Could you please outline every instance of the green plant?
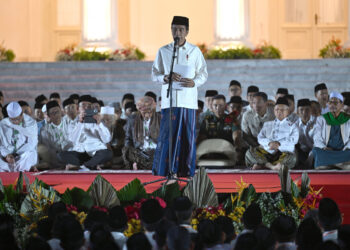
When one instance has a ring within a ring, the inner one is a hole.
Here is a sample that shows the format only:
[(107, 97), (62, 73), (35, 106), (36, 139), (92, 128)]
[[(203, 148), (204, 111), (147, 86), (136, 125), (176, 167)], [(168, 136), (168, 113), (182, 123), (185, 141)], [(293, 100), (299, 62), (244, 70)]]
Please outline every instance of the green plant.
[(333, 38), (320, 50), (319, 56), (323, 58), (350, 58), (350, 48), (345, 48), (341, 45), (341, 41), (342, 40)]
[(117, 195), (121, 203), (121, 204), (125, 205), (126, 204), (130, 204), (143, 198), (147, 198), (147, 194), (145, 189), (140, 180), (136, 178), (125, 186), (120, 190), (117, 193)]
[(0, 44), (0, 62), (3, 61), (12, 62), (15, 58), (15, 53), (10, 49), (6, 49), (3, 44)]
[(117, 205), (120, 205), (120, 202), (118, 198), (117, 193), (113, 186), (105, 179), (102, 176), (98, 175), (93, 182), (90, 187), (88, 191), (89, 194), (93, 201), (95, 206), (105, 207), (106, 208), (110, 208)]
[(64, 203), (68, 205), (72, 205), (76, 207), (80, 211), (88, 211), (94, 204), (94, 203), (91, 197), (88, 192), (87, 192), (82, 189), (74, 187), (72, 190), (68, 189), (63, 193), (61, 198)]
[(213, 184), (207, 174), (205, 168), (200, 168), (199, 171), (188, 184), (184, 189), (183, 191), (183, 195), (188, 197), (194, 205), (198, 208), (206, 206), (217, 206), (218, 204), (218, 198), (214, 188)]
[(261, 46), (259, 46), (252, 51), (254, 59), (280, 59), (281, 57), (281, 53), (279, 49), (271, 45), (265, 44)]

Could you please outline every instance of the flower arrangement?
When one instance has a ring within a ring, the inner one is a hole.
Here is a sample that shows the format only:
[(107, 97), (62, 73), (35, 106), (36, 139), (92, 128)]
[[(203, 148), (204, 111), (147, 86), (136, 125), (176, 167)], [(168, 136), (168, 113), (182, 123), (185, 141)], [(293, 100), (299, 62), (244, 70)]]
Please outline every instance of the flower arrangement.
[(281, 53), (279, 49), (265, 42), (261, 45), (260, 45), (253, 49), (247, 48), (249, 47), (242, 46), (235, 48), (224, 49), (222, 48), (216, 48), (210, 49), (204, 44), (199, 44), (197, 45), (202, 52), (205, 58), (210, 59), (281, 59)]
[[(128, 218), (128, 227), (126, 231), (124, 233), (125, 236), (129, 237), (136, 233), (141, 232), (142, 230), (140, 216), (140, 211), (141, 205), (147, 200), (143, 198), (138, 202), (134, 202), (134, 204), (133, 205), (129, 205), (124, 208), (127, 216)], [(153, 198), (157, 200), (161, 206), (161, 207), (166, 208), (167, 204), (166, 203), (163, 199), (159, 197), (154, 197), (152, 196), (149, 198)]]
[(31, 184), (25, 174), (20, 173), (18, 180), (14, 185), (3, 186), (0, 179), (0, 212), (11, 215), (14, 219), (21, 246), (24, 246), (26, 240), (36, 227), (39, 221), (46, 218), (49, 205), (60, 200), (66, 204), (67, 211), (75, 215), (78, 221), (83, 225), (89, 210), (96, 209), (108, 213), (108, 209), (119, 204), (124, 207), (128, 220), (128, 227), (124, 233), (127, 237), (143, 230), (140, 219), (140, 209), (143, 202), (150, 198), (157, 199), (160, 205), (165, 208), (177, 197), (183, 195), (188, 197), (196, 207), (194, 211), (191, 223), (195, 230), (202, 219), (214, 220), (220, 216), (226, 216), (231, 218), (237, 234), (243, 229), (242, 216), (249, 205), (253, 202), (258, 203), (261, 209), (264, 224), (269, 226), (274, 219), (281, 214), (286, 214), (292, 216), (298, 224), (310, 209), (317, 208), (322, 195), (321, 190), (315, 190), (309, 186), (309, 180), (307, 175), (303, 175), (303, 181), (299, 187), (291, 180), (291, 193), (282, 191), (274, 193), (257, 193), (253, 185), (245, 183), (243, 179), (236, 181), (237, 190), (220, 203), (218, 203), (217, 195), (205, 170), (201, 169), (182, 191), (177, 183), (162, 187), (151, 194), (147, 194), (141, 182), (137, 179), (133, 180), (120, 190), (115, 190), (108, 181), (99, 175), (95, 179), (87, 191), (78, 188), (68, 189), (62, 194), (58, 193), (51, 187), (37, 179)]
[(325, 47), (320, 50), (319, 56), (323, 58), (350, 58), (350, 48), (346, 48), (341, 45), (341, 40), (339, 39), (332, 38), (325, 46)]
[(15, 53), (10, 49), (6, 49), (4, 45), (2, 44), (4, 43), (0, 44), (0, 62), (12, 62), (15, 58)]
[(83, 49), (79, 49), (76, 44), (72, 44), (57, 52), (56, 57), (56, 61), (107, 61), (105, 60), (114, 61), (139, 60), (143, 60), (145, 58), (145, 54), (141, 50), (136, 47), (128, 45), (126, 48), (118, 49), (112, 52), (100, 52), (95, 50), (91, 51)]
[(281, 57), (281, 53), (279, 49), (275, 47), (264, 42), (263, 45), (261, 45), (257, 47), (253, 50), (252, 51), (254, 59), (280, 59)]

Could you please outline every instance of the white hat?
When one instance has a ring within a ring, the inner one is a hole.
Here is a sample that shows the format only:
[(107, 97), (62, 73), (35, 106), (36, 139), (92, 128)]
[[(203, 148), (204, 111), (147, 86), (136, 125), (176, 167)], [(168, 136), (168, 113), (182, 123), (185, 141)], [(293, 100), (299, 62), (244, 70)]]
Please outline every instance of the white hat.
[(107, 106), (103, 106), (102, 108), (101, 106), (101, 114), (112, 115), (114, 115), (115, 114), (114, 109), (114, 107)]
[(8, 104), (7, 109), (8, 117), (11, 118), (15, 118), (21, 115), (22, 111), (22, 109), (18, 102), (12, 102)]
[(46, 104), (44, 104), (42, 108), (42, 112), (45, 113), (47, 110)]
[(343, 97), (339, 92), (333, 91), (330, 93), (330, 95), (329, 99), (333, 98), (337, 98), (338, 99), (342, 102), (344, 102), (344, 98)]

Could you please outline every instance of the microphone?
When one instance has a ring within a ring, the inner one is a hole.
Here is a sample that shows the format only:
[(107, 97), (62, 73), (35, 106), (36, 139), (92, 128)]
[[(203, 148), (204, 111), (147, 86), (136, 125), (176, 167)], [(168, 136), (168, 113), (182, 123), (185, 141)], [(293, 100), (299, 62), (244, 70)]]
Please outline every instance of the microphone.
[(180, 38), (179, 37), (175, 37), (174, 40), (176, 48), (177, 47), (179, 47), (179, 42)]

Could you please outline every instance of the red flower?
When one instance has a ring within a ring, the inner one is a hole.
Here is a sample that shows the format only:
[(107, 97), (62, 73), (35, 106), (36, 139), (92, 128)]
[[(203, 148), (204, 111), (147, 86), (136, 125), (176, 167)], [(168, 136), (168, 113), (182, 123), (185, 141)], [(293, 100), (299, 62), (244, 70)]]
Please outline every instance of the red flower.
[(78, 211), (77, 207), (73, 206), (75, 205), (66, 205), (67, 210), (69, 213), (73, 211), (79, 212)]
[(129, 205), (130, 206), (127, 206), (124, 208), (128, 218), (128, 220), (131, 219), (137, 219), (141, 218), (139, 216), (139, 209), (133, 206)]
[(261, 48), (257, 48), (253, 50), (253, 54), (256, 54), (254, 55), (258, 54), (262, 54), (263, 52)]
[(101, 211), (107, 213), (108, 213), (108, 209), (104, 207), (94, 206), (93, 205), (93, 209), (95, 209), (99, 211)]
[(226, 123), (232, 123), (233, 122), (233, 118), (229, 116), (227, 116), (224, 121)]

